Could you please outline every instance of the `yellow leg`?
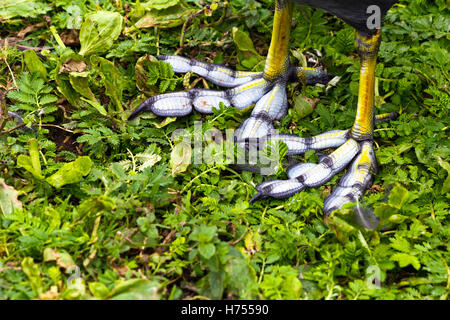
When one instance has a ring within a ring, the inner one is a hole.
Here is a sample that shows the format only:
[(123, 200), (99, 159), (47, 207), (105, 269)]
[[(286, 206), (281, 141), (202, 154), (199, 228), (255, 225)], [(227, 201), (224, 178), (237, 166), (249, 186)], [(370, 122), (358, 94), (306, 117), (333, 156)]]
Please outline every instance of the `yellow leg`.
[(351, 130), (352, 138), (359, 141), (371, 139), (373, 138), (374, 119), (374, 85), (376, 61), (378, 50), (381, 39), (381, 31), (379, 30), (376, 34), (370, 37), (366, 37), (357, 33), (356, 40), (356, 47), (360, 56), (361, 63), (357, 109), (355, 122)]
[(271, 81), (275, 80), (285, 73), (289, 65), (289, 39), (292, 20), (293, 6), (292, 2), (277, 0), (276, 5), (271, 42), (265, 66), (264, 74), (264, 78)]

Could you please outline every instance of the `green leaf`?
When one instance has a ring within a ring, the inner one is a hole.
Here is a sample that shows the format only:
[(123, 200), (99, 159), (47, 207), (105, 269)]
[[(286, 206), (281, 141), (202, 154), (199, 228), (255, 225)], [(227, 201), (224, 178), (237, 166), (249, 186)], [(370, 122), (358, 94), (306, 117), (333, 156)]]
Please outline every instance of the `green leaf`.
[(86, 98), (92, 101), (96, 101), (96, 97), (95, 96), (91, 90), (89, 84), (89, 79), (86, 73), (79, 73), (71, 72), (69, 76), (69, 80), (73, 88), (73, 89)]
[(390, 195), (389, 196), (389, 204), (399, 209), (401, 209), (403, 206), (407, 201), (409, 193), (408, 190), (403, 187), (399, 185), (396, 185), (391, 191)]
[(221, 299), (223, 294), (224, 286), (225, 275), (224, 272), (218, 271), (212, 271), (204, 278), (207, 282), (203, 288), (201, 288), (201, 294), (212, 298), (213, 299)]
[(217, 230), (217, 227), (215, 226), (201, 226), (199, 230), (199, 234), (198, 239), (199, 242), (210, 242), (213, 238)]
[(233, 27), (232, 31), (233, 35), (233, 40), (238, 50), (238, 60), (241, 65), (246, 69), (258, 71), (262, 71), (264, 68), (264, 64), (261, 62), (265, 61), (265, 58), (258, 54), (254, 47), (253, 43), (250, 37), (246, 32), (242, 31), (236, 27)]
[(113, 199), (109, 197), (104, 195), (100, 195), (100, 196), (93, 197), (86, 200), (81, 203), (79, 207), (79, 213), (82, 215), (95, 213), (104, 210), (112, 211), (116, 208), (116, 204)]
[(400, 236), (395, 236), (397, 237), (393, 238), (390, 239), (391, 243), (391, 247), (399, 251), (401, 251), (405, 253), (409, 253), (411, 249), (410, 245), (407, 239), (404, 238)]
[(27, 257), (23, 259), (21, 264), (23, 272), (25, 273), (28, 278), (30, 282), (30, 284), (33, 290), (37, 296), (41, 295), (43, 292), (43, 285), (42, 280), (40, 276), (39, 270), (37, 265), (34, 263), (33, 258), (29, 257)]
[(42, 179), (44, 178), (41, 173), (41, 166), (39, 158), (38, 141), (34, 138), (33, 138), (29, 140), (29, 156), (23, 155), (19, 155), (17, 159), (17, 166), (22, 167), (28, 171), (32, 173), (35, 178)]
[(56, 96), (52, 94), (46, 94), (39, 99), (39, 103), (42, 105), (51, 104), (55, 103), (58, 99), (57, 96)]
[(162, 93), (166, 92), (169, 87), (170, 83), (171, 83), (170, 80), (164, 80), (160, 82), (159, 91), (161, 93)]
[(160, 10), (168, 8), (176, 5), (179, 4), (180, 0), (152, 0), (145, 3), (142, 3), (142, 7), (143, 6), (146, 8), (150, 8)]
[(151, 28), (156, 27), (164, 29), (165, 28), (173, 28), (181, 25), (198, 10), (196, 9), (191, 9), (184, 6), (174, 6), (167, 9), (160, 11), (153, 10), (149, 13), (139, 19), (135, 24), (130, 27), (126, 27), (124, 33), (126, 35), (133, 32), (137, 29)]
[(83, 56), (90, 55), (94, 53), (102, 53), (110, 49), (113, 44), (113, 41), (117, 39), (121, 32), (123, 24), (123, 17), (118, 12), (100, 11), (96, 13), (88, 15), (82, 25), (80, 32), (80, 40), (81, 48), (79, 54)]
[(35, 73), (39, 74), (39, 76), (45, 79), (47, 78), (47, 71), (45, 67), (40, 59), (34, 50), (26, 50), (24, 54), (24, 61), (27, 67), (31, 74)]
[(12, 187), (7, 185), (4, 181), (4, 179), (0, 178), (0, 212), (5, 216), (12, 214), (17, 209), (22, 209), (22, 204), (18, 199), (18, 191), (17, 191)]
[(298, 120), (303, 118), (312, 113), (318, 100), (312, 99), (309, 98), (305, 96), (300, 95), (294, 98), (294, 102), (295, 118)]
[(159, 61), (154, 57), (150, 55), (146, 55), (138, 60), (135, 67), (136, 85), (139, 90), (150, 96), (160, 93), (164, 93), (168, 90), (174, 90), (181, 79), (176, 77), (174, 79), (175, 74), (170, 64), (162, 61)]
[(154, 280), (140, 279), (130, 279), (132, 280), (127, 280), (117, 285), (104, 299), (121, 300), (155, 300), (160, 299), (159, 292), (160, 284)]
[(303, 53), (301, 52), (303, 51), (296, 49), (298, 50), (292, 50), (291, 52), (294, 57), (299, 61), (299, 66), (304, 68), (308, 66), (307, 63), (307, 59)]
[(173, 122), (177, 120), (177, 118), (175, 117), (166, 117), (162, 122), (158, 123), (157, 123), (152, 124), (157, 128), (159, 129), (164, 127)]
[(346, 238), (351, 234), (355, 234), (357, 230), (357, 229), (344, 219), (335, 215), (328, 219), (328, 222), (331, 228), (335, 230), (336, 236), (340, 239)]
[(439, 157), (437, 157), (438, 163), (441, 167), (447, 171), (447, 176), (443, 184), (443, 186), (441, 192), (442, 194), (446, 193), (450, 191), (450, 164)]
[(300, 298), (302, 286), (297, 273), (292, 267), (288, 266), (275, 266), (271, 274), (265, 274), (260, 286), (262, 290), (265, 297), (269, 299), (280, 299), (282, 298), (287, 299), (296, 300)]
[(100, 114), (104, 116), (107, 115), (107, 111), (106, 110), (99, 102), (95, 100), (95, 101), (83, 98), (82, 96), (81, 99), (82, 100), (88, 103), (97, 110)]
[(190, 164), (191, 163), (192, 149), (190, 144), (184, 141), (181, 141), (174, 146), (171, 153), (171, 157), (170, 161), (172, 166), (172, 176), (182, 172), (186, 171)]
[(94, 55), (91, 59), (95, 66), (102, 79), (105, 86), (105, 93), (113, 100), (117, 107), (117, 110), (123, 111), (122, 102), (122, 94), (124, 86), (123, 76), (119, 70), (115, 66), (112, 62), (106, 59)]
[(8, 98), (21, 102), (22, 103), (23, 103), (32, 105), (36, 103), (36, 100), (34, 96), (30, 94), (28, 94), (22, 91), (11, 91), (7, 93)]
[(32, 164), (31, 158), (29, 156), (23, 155), (19, 155), (17, 159), (17, 166), (25, 169), (31, 173), (37, 178), (41, 179), (45, 178), (43, 176), (38, 174), (35, 170)]
[(89, 289), (94, 296), (99, 299), (101, 299), (108, 295), (108, 294), (110, 291), (106, 286), (106, 285), (100, 282), (89, 282), (88, 285)]
[(30, 0), (3, 0), (0, 4), (0, 19), (3, 19), (7, 20), (16, 17), (24, 18), (29, 17), (38, 17), (48, 12), (51, 8), (49, 5), (40, 1)]
[(374, 213), (379, 219), (380, 217), (380, 223), (382, 223), (386, 220), (390, 218), (391, 216), (396, 214), (397, 213), (399, 209), (398, 208), (386, 203), (379, 203), (375, 208)]
[(401, 268), (411, 265), (417, 270), (419, 270), (421, 265), (420, 264), (419, 260), (415, 256), (405, 253), (395, 253), (395, 254), (391, 256), (390, 260), (393, 261), (397, 261), (398, 263)]
[(85, 176), (90, 172), (92, 165), (91, 159), (87, 156), (81, 156), (76, 160), (72, 162), (66, 163), (55, 173), (51, 176), (46, 179), (48, 183), (57, 188), (60, 188), (65, 185), (78, 182)]
[(204, 257), (204, 258), (209, 259), (215, 254), (216, 250), (214, 244), (210, 243), (199, 243), (198, 249), (200, 254)]
[(280, 259), (280, 255), (276, 254), (270, 254), (272, 255), (268, 255), (266, 260), (265, 263), (267, 264), (271, 264), (279, 260)]
[(79, 106), (79, 96), (77, 92), (75, 91), (70, 83), (69, 76), (65, 74), (62, 75), (59, 74), (55, 75), (55, 79), (57, 86), (58, 91), (65, 97), (72, 106), (77, 107)]
[(141, 163), (137, 168), (139, 171), (143, 171), (145, 169), (153, 166), (158, 162), (161, 160), (161, 156), (160, 156), (156, 154), (140, 153), (142, 154), (137, 154), (135, 155), (135, 159)]

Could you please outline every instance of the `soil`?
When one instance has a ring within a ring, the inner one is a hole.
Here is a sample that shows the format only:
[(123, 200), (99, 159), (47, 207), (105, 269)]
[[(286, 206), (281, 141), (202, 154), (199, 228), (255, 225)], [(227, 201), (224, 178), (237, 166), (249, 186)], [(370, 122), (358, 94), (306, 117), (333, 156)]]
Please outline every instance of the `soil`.
[[(55, 127), (48, 127), (49, 131), (48, 138), (54, 142), (57, 146), (56, 152), (67, 151), (75, 154), (79, 156), (84, 155), (81, 149), (81, 145), (77, 141), (78, 135), (63, 130)], [(64, 157), (58, 157), (54, 160), (59, 161), (65, 161)]]

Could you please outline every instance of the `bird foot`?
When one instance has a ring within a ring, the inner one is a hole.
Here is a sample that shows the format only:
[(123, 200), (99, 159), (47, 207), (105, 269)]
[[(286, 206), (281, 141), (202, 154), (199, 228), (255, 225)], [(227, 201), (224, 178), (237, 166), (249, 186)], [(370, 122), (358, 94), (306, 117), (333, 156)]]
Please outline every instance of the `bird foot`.
[[(228, 90), (220, 91), (205, 89), (193, 89), (183, 92), (169, 93), (151, 97), (139, 106), (129, 117), (130, 121), (142, 112), (150, 111), (159, 116), (169, 116), (176, 117), (188, 115), (194, 109), (201, 113), (208, 114), (213, 113), (213, 108), (218, 108), (221, 102), (227, 107), (233, 106), (239, 109), (244, 109), (258, 102), (266, 94), (275, 87), (277, 83), (284, 82), (284, 86), (288, 77), (306, 79), (306, 84), (312, 84), (319, 83), (326, 84), (333, 76), (320, 69), (308, 68), (292, 68), (282, 76), (282, 81), (271, 81), (265, 79), (262, 72), (257, 72), (235, 71), (220, 65), (209, 64), (199, 61), (178, 56), (158, 56), (159, 60), (169, 63), (176, 73), (183, 73), (192, 72), (219, 86), (229, 88)], [(287, 107), (286, 103), (277, 110), (272, 108), (270, 116), (274, 119), (279, 119), (286, 113)], [(276, 87), (285, 92), (283, 85)]]
[[(334, 152), (321, 158), (318, 163), (302, 163), (291, 166), (287, 170), (288, 180), (275, 180), (263, 182), (256, 186), (258, 193), (249, 201), (251, 202), (268, 197), (280, 199), (289, 197), (308, 187), (317, 187), (326, 183), (334, 176), (349, 166), (348, 172), (340, 180), (336, 189), (325, 199), (323, 211), (327, 215), (336, 210), (341, 208), (344, 204), (361, 199), (366, 189), (371, 185), (373, 177), (377, 170), (377, 163), (373, 148), (373, 140), (358, 141), (352, 138), (350, 130), (333, 130), (314, 137), (301, 138), (293, 135), (278, 134), (269, 137), (268, 140), (276, 140), (283, 141), (288, 147), (288, 155), (301, 154), (309, 150), (317, 150), (338, 147)], [(375, 124), (392, 120), (398, 117), (396, 113), (379, 115), (375, 117)]]

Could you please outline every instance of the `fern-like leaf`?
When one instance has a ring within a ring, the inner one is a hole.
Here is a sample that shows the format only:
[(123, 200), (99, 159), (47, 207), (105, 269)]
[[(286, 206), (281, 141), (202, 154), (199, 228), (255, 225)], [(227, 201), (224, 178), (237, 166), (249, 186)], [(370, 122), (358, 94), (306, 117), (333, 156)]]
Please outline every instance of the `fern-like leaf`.
[(47, 94), (45, 95), (39, 99), (39, 103), (42, 105), (51, 104), (51, 103), (55, 103), (58, 99), (55, 95), (49, 94)]
[(7, 97), (10, 99), (15, 100), (22, 103), (29, 104), (35, 104), (36, 102), (34, 96), (31, 94), (26, 93), (22, 91), (10, 91), (9, 93), (8, 91)]

